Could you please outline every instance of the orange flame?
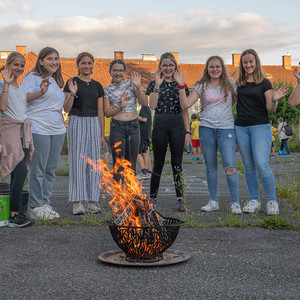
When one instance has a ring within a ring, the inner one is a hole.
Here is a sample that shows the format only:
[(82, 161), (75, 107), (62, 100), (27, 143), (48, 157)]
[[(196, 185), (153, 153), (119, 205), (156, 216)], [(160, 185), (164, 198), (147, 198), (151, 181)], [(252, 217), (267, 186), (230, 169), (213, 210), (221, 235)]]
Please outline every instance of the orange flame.
[[(135, 226), (139, 227), (143, 225), (139, 216), (136, 212), (136, 202), (140, 202), (140, 207), (144, 207), (148, 212), (150, 209), (144, 193), (143, 195), (143, 188), (141, 182), (136, 179), (135, 173), (132, 169), (129, 161), (125, 159), (117, 157), (115, 165), (111, 172), (102, 159), (97, 160), (93, 160), (81, 154), (81, 157), (85, 159), (87, 163), (92, 166), (92, 172), (101, 172), (101, 183), (99, 184), (100, 188), (104, 190), (114, 198), (109, 203), (113, 211), (116, 218), (121, 217), (125, 220), (121, 225), (128, 226)], [(120, 174), (120, 180), (115, 180), (115, 175)]]

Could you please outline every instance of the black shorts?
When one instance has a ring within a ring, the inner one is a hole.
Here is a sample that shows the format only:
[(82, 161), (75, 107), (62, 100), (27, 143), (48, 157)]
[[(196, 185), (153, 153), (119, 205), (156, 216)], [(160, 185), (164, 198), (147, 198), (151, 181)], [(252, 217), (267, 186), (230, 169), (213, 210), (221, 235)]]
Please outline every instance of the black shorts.
[(139, 154), (146, 153), (147, 153), (148, 149), (150, 145), (150, 141), (146, 139), (141, 139), (139, 150)]

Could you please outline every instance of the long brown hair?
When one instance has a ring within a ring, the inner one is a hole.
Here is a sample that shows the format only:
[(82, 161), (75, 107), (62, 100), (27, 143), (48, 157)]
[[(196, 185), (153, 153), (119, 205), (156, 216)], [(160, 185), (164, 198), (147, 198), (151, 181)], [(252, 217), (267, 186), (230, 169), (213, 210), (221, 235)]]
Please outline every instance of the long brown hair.
[[(78, 75), (80, 75), (79, 68), (79, 64), (82, 58), (85, 57), (89, 57), (92, 61), (94, 64), (94, 59), (93, 55), (88, 52), (82, 52), (79, 54), (78, 55), (76, 59), (76, 63), (78, 71)], [(90, 75), (94, 73), (92, 71), (92, 73)]]
[[(39, 53), (36, 61), (36, 65), (34, 67), (31, 72), (32, 72), (37, 76), (41, 76), (39, 77), (45, 78), (49, 76), (47, 71), (45, 69), (40, 63), (40, 60), (42, 60), (49, 55), (56, 53), (59, 57), (59, 54), (57, 50), (53, 48), (49, 47), (44, 47)], [(59, 66), (56, 72), (52, 76), (57, 83), (60, 88), (62, 88), (64, 85), (64, 81), (62, 75), (61, 64), (59, 61)]]
[(255, 59), (256, 65), (253, 75), (255, 84), (258, 84), (262, 82), (265, 77), (264, 73), (263, 73), (259, 57), (255, 50), (251, 49), (248, 49), (243, 51), (240, 57), (240, 60), (238, 70), (238, 75), (237, 84), (239, 87), (244, 86), (246, 85), (247, 79), (246, 73), (243, 67), (242, 60), (242, 59), (245, 55), (249, 54), (253, 55)]
[[(168, 52), (164, 53), (161, 55), (159, 64), (158, 68), (161, 69), (160, 66), (161, 68), (161, 64), (164, 59), (168, 59), (172, 60), (172, 61), (175, 65), (175, 71), (179, 69), (178, 66), (177, 62), (174, 56), (171, 52)], [(174, 80), (174, 75), (173, 78)]]
[(201, 85), (202, 83), (202, 89), (201, 94), (204, 92), (205, 84), (206, 83), (210, 81), (210, 77), (208, 73), (208, 66), (210, 62), (214, 59), (218, 59), (220, 61), (222, 68), (222, 73), (220, 78), (221, 88), (224, 93), (225, 97), (225, 100), (227, 100), (228, 94), (230, 91), (233, 96), (236, 93), (232, 85), (232, 81), (230, 79), (226, 68), (223, 59), (219, 56), (213, 55), (215, 56), (212, 56), (207, 59), (205, 68), (203, 72), (203, 75), (201, 79), (194, 84), (197, 85)]

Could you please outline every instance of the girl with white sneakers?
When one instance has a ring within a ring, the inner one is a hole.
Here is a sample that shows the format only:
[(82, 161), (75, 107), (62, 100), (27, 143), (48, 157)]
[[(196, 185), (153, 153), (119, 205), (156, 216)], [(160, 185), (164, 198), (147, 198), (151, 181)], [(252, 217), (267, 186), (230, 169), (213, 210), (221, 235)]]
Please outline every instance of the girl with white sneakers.
[(59, 163), (60, 154), (63, 144), (66, 130), (62, 115), (62, 110), (65, 99), (65, 96), (61, 89), (64, 84), (58, 51), (50, 47), (46, 47), (41, 50), (37, 58), (36, 64), (32, 71), (23, 78), (23, 86), (27, 94), (28, 103), (27, 108), (27, 115), (32, 124), (32, 131), (35, 149), (36, 149), (30, 166), (29, 185), (29, 193), (30, 215), (31, 219), (51, 220), (59, 217), (58, 213), (54, 211), (50, 204), (50, 199), (55, 178), (55, 173)]
[(82, 52), (77, 57), (76, 62), (79, 76), (69, 79), (65, 86), (64, 91), (66, 98), (64, 106), (64, 110), (69, 113), (68, 127), (67, 131), (69, 155), (69, 199), (73, 204), (73, 215), (88, 213), (97, 213), (101, 212), (101, 208), (99, 204), (101, 172), (93, 172), (93, 167), (85, 161), (87, 157), (96, 161), (100, 159), (100, 150), (105, 146), (104, 133), (104, 118), (103, 103), (104, 91), (102, 85), (91, 78), (94, 68), (94, 58), (89, 52)]
[[(236, 166), (236, 145), (234, 127), (234, 121), (232, 111), (232, 106), (236, 100), (236, 86), (229, 78), (222, 58), (218, 56), (211, 56), (206, 63), (202, 78), (196, 83), (192, 93), (187, 97), (185, 93), (180, 92), (180, 100), (182, 108), (186, 109), (190, 107), (200, 98), (202, 111), (200, 118), (199, 135), (205, 162), (207, 183), (210, 199), (207, 205), (203, 206), (200, 210), (209, 212), (219, 210), (218, 191), (218, 160), (217, 151), (219, 150), (221, 155), (223, 167), (231, 197), (231, 212), (234, 214), (241, 214), (241, 209), (239, 203), (239, 179)], [(175, 78), (179, 85), (185, 84), (185, 78), (177, 72)]]
[(266, 79), (262, 70), (259, 58), (256, 52), (252, 49), (247, 49), (241, 55), (238, 69), (237, 90), (237, 114), (235, 122), (235, 128), (237, 143), (241, 156), (245, 171), (245, 177), (251, 200), (243, 207), (243, 212), (249, 213), (253, 213), (260, 210), (261, 206), (259, 199), (259, 176), (267, 198), (267, 215), (274, 215), (279, 214), (278, 204), (276, 200), (275, 189), (275, 182), (273, 174), (269, 164), (269, 155), (272, 142), (272, 135), (270, 122), (268, 114), (276, 111), (278, 102), (288, 91), (287, 87), (283, 86), (278, 89), (273, 90), (270, 81)]

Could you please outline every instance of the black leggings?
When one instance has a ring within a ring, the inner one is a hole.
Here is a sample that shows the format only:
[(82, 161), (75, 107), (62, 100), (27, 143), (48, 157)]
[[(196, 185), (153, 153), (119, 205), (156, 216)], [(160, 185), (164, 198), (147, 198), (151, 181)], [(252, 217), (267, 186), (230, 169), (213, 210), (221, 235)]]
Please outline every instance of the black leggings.
[(22, 202), (21, 204), (23, 186), (26, 179), (28, 170), (27, 171), (26, 161), (28, 154), (29, 156), (28, 149), (23, 148), (24, 152), (24, 157), (22, 161), (18, 163), (18, 164), (15, 168), (11, 173), (10, 190), (10, 211), (19, 212), (22, 208)]
[(164, 165), (167, 148), (169, 143), (171, 154), (171, 161), (176, 193), (177, 197), (182, 197), (183, 193), (182, 186), (183, 182), (182, 175), (182, 161), (185, 138), (185, 128), (182, 114), (155, 114), (152, 135), (152, 139), (154, 162), (150, 185), (150, 198), (156, 198), (158, 192), (162, 170)]

